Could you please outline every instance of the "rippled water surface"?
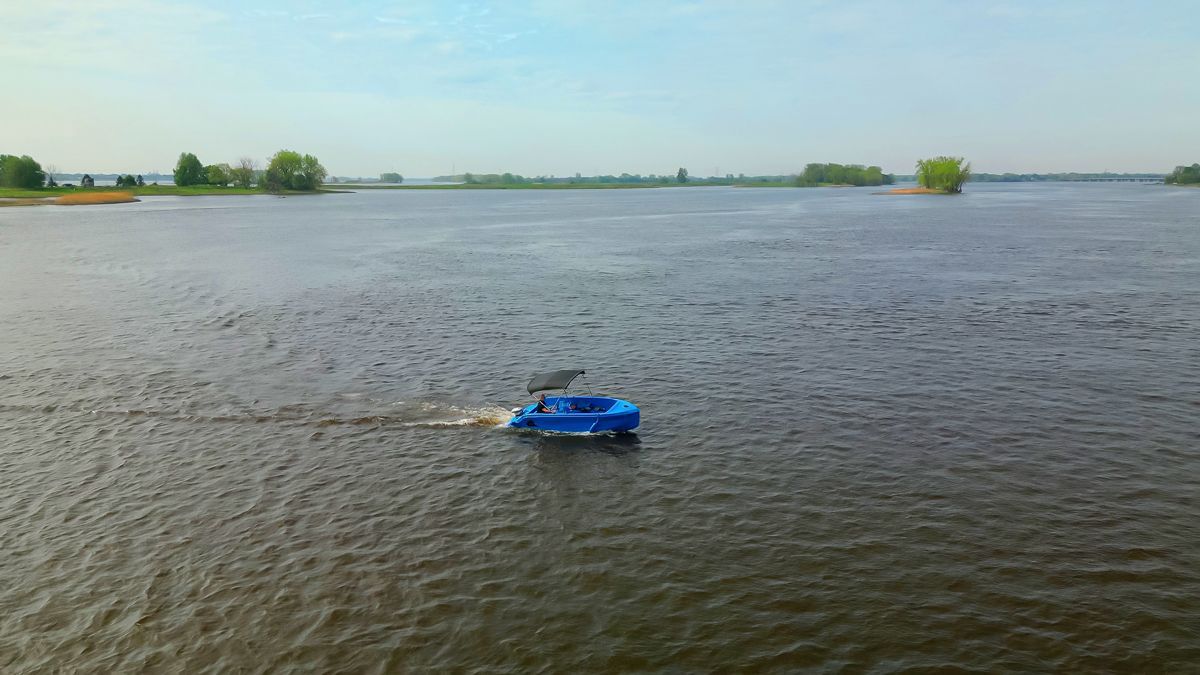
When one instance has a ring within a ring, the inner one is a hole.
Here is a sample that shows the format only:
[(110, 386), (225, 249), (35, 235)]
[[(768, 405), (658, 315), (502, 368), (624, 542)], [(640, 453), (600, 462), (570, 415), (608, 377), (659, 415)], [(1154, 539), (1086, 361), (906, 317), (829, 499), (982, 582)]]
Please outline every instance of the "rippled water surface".
[[(973, 185), (961, 198), (881, 197), (864, 190), (402, 191), (307, 197), (151, 198), (137, 205), (0, 209), (0, 671), (392, 671), (923, 670), (956, 665), (979, 670), (1196, 671), (1200, 647), (1200, 191), (1136, 185)], [(634, 436), (556, 437), (498, 429), (534, 371), (585, 366), (593, 389), (639, 403), (644, 425)]]

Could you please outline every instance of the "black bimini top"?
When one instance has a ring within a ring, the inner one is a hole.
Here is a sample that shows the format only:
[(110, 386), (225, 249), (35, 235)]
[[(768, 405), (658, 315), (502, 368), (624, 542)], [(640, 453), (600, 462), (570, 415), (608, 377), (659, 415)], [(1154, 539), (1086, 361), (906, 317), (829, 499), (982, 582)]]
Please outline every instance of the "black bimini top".
[(550, 390), (566, 389), (575, 378), (586, 373), (581, 369), (564, 369), (540, 374), (534, 377), (529, 383), (527, 388), (529, 393), (533, 394), (541, 391)]

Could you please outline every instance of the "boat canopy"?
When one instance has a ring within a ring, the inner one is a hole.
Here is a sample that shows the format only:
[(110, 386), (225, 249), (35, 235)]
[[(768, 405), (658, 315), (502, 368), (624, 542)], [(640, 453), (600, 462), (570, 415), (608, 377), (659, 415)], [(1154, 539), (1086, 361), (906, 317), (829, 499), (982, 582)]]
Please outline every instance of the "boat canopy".
[(581, 369), (564, 369), (540, 374), (534, 377), (529, 383), (527, 389), (530, 394), (534, 394), (540, 391), (566, 389), (575, 378), (586, 373)]

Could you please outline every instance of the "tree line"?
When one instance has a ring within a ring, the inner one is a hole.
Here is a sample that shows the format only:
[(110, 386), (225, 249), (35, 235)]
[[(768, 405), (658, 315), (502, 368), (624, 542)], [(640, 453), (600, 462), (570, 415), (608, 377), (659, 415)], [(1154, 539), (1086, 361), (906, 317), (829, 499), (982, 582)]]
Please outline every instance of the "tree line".
[(127, 174), (123, 175), (119, 175), (115, 180), (115, 185), (118, 187), (137, 187), (144, 186), (145, 182), (142, 176), (140, 175), (135, 176), (131, 174)]
[(1048, 173), (1027, 173), (1019, 174), (1010, 172), (1001, 174), (972, 172), (969, 182), (1042, 182), (1059, 181), (1063, 182), (1084, 181), (1099, 179), (1127, 179), (1131, 180), (1144, 179), (1158, 179), (1162, 177), (1163, 173), (1124, 173), (1102, 172), (1070, 172)]
[(628, 173), (587, 176), (577, 173), (572, 176), (539, 175), (529, 177), (512, 173), (490, 173), (484, 174), (466, 173), (435, 176), (432, 180), (440, 182), (456, 182), (474, 185), (537, 184), (563, 185), (582, 184), (653, 185), (664, 185), (674, 183), (684, 183), (702, 185), (744, 185), (760, 183), (779, 183), (788, 182), (794, 179), (794, 175), (770, 175), (748, 176), (744, 174), (704, 177), (691, 176), (687, 168), (681, 167), (672, 174), (632, 174)]
[(813, 187), (823, 184), (865, 186), (876, 186), (894, 183), (894, 176), (890, 174), (884, 174), (879, 166), (866, 166), (854, 164), (848, 165), (843, 165), (835, 163), (811, 163), (806, 165), (805, 170), (795, 178), (795, 184), (800, 187)]
[(1190, 166), (1178, 166), (1169, 174), (1164, 179), (1164, 183), (1181, 185), (1188, 184), (1200, 184), (1200, 163), (1195, 163)]
[(255, 185), (269, 192), (294, 191), (311, 191), (320, 188), (328, 174), (315, 156), (280, 149), (269, 161), (266, 169), (259, 172), (257, 162), (251, 158), (245, 157), (240, 159), (236, 167), (226, 163), (203, 165), (194, 153), (187, 152), (181, 153), (173, 173), (175, 185), (183, 187), (198, 185), (206, 185), (224, 187), (231, 185), (246, 189)]

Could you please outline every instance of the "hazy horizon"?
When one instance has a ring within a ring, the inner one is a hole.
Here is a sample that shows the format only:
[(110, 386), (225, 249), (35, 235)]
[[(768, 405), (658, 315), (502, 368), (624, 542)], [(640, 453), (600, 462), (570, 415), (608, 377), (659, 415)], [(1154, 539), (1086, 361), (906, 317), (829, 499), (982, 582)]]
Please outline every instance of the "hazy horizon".
[(887, 172), (909, 175), (918, 156), (964, 155), (980, 173), (1161, 172), (1199, 160), (1200, 54), (1194, 48), (1200, 21), (1187, 3), (1069, 3), (1001, 2), (966, 7), (944, 2), (775, 3), (680, 2), (646, 7), (632, 3), (600, 8), (584, 2), (530, 2), (505, 5), (367, 2), (348, 8), (331, 2), (264, 3), (254, 9), (218, 2), (51, 2), (6, 8), (0, 72), (11, 93), (0, 132), (0, 152), (30, 155), (63, 173), (170, 172), (180, 151), (195, 152), (205, 164), (266, 157), (282, 147), (315, 154), (334, 176), (372, 176), (389, 170), (421, 178), (459, 172), (573, 175), (673, 173), (681, 165), (695, 175), (794, 173), (810, 162), (878, 164)]

